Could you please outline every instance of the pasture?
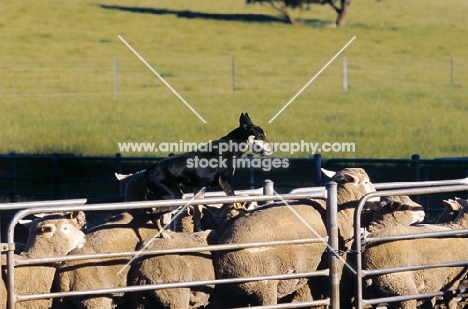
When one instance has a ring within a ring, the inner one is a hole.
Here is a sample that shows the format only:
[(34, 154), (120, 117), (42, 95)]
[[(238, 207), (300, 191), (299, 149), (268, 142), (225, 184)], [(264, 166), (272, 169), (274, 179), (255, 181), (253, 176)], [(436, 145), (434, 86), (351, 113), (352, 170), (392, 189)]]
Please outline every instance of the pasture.
[[(218, 138), (237, 126), (240, 112), (248, 112), (254, 122), (264, 128), (270, 140), (276, 142), (354, 142), (356, 152), (322, 153), (323, 157), (391, 157), (406, 158), (416, 152), (423, 158), (465, 156), (468, 150), (464, 135), (468, 90), (468, 57), (465, 18), (468, 13), (468, 2), (461, 0), (437, 2), (419, 0), (408, 2), (400, 0), (384, 1), (353, 1), (345, 29), (330, 28), (336, 16), (329, 6), (314, 6), (302, 12), (293, 11), (294, 16), (304, 19), (304, 27), (294, 27), (282, 21), (266, 6), (246, 5), (244, 1), (125, 1), (121, 0), (85, 1), (40, 1), (2, 2), (0, 69), (0, 95), (2, 99), (0, 122), (2, 134), (1, 153), (64, 153), (80, 155), (105, 155), (119, 153), (118, 142), (152, 142), (205, 141)], [(118, 35), (126, 39), (208, 122), (203, 123), (119, 40)], [(356, 39), (272, 124), (267, 123), (354, 35)], [(343, 57), (348, 58), (349, 90), (343, 91)], [(118, 98), (114, 97), (113, 61), (116, 57), (118, 66)], [(122, 155), (164, 155), (168, 153), (130, 153)], [(233, 62), (235, 66), (236, 91), (233, 91)], [(300, 152), (294, 157), (310, 157), (308, 153)], [(279, 152), (274, 156), (287, 157), (291, 154)], [(452, 85), (450, 62), (454, 63)]]

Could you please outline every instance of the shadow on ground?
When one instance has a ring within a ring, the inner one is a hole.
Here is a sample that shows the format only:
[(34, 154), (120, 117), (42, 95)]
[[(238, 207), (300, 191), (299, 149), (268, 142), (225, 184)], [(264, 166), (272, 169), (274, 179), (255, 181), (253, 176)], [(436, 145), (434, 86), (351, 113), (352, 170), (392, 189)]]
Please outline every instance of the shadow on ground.
[[(185, 10), (182, 11), (158, 8), (138, 7), (99, 4), (98, 6), (104, 9), (112, 10), (116, 10), (134, 13), (144, 14), (165, 15), (174, 15), (180, 18), (195, 19), (202, 19), (222, 21), (258, 22), (265, 22), (289, 23), (284, 18), (260, 14), (227, 14), (207, 13)], [(312, 20), (303, 20), (303, 24), (310, 27), (323, 27), (329, 24), (329, 22), (314, 19)]]

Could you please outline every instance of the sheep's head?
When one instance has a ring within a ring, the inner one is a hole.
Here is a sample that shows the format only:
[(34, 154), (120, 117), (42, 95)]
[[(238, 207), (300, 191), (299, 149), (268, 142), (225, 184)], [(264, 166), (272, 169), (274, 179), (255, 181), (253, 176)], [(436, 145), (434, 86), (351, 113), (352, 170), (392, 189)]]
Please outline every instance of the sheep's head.
[(24, 253), (31, 257), (41, 257), (65, 255), (76, 248), (81, 248), (85, 242), (85, 234), (80, 230), (84, 223), (85, 215), (82, 211), (77, 211), (72, 213), (64, 215), (58, 214), (49, 215), (26, 224), (29, 228), (29, 234)]
[(417, 203), (413, 201), (407, 196), (391, 196), (387, 197), (382, 197), (381, 200), (380, 207), (375, 211), (374, 216), (374, 221), (384, 220), (392, 223), (392, 225), (399, 225), (408, 226), (414, 223), (422, 222), (425, 217), (425, 213), (423, 207)]
[[(332, 180), (338, 184), (337, 193), (338, 205), (342, 205), (355, 202), (367, 193), (376, 191), (367, 174), (362, 168), (346, 168), (338, 172), (328, 171), (322, 168), (322, 172)], [(366, 204), (366, 208), (375, 209), (376, 204), (380, 203), (380, 199), (377, 197), (368, 200)]]
[(468, 228), (468, 201), (464, 199), (458, 198), (456, 198), (456, 203), (458, 203), (459, 204), (461, 208), (458, 215), (454, 220), (453, 222), (463, 228)]
[(447, 223), (452, 222), (456, 219), (460, 212), (463, 207), (459, 202), (458, 203), (459, 198), (455, 198), (455, 200), (451, 199), (446, 200), (442, 200), (445, 207), (443, 211), (438, 218), (436, 222), (438, 224), (443, 223)]

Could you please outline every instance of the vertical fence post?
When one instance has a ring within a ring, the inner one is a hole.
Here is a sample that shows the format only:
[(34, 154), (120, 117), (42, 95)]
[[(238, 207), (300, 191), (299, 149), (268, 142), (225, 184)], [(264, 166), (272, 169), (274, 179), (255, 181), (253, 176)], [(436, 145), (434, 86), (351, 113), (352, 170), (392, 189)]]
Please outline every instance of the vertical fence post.
[(322, 181), (321, 164), (321, 154), (315, 154), (313, 155), (313, 159), (315, 166), (315, 185), (318, 186), (322, 185)]
[[(120, 153), (116, 153), (115, 158), (116, 165), (116, 169), (117, 173), (121, 174), (122, 172), (122, 166), (121, 161), (122, 163), (122, 157)], [(124, 197), (124, 184), (120, 181), (117, 182), (119, 187), (118, 192), (120, 193), (118, 193), (120, 197)]]
[(338, 210), (337, 203), (337, 182), (326, 182), (327, 198), (326, 204), (327, 222), (327, 231), (329, 239), (329, 251), (328, 258), (329, 264), (330, 302), (330, 309), (340, 309), (340, 302), (339, 287), (340, 281), (338, 267), (340, 262), (337, 255), (338, 253), (338, 223), (337, 214)]
[[(274, 193), (274, 182), (268, 179), (265, 179), (263, 182), (263, 195), (273, 195)], [(273, 202), (271, 201), (266, 201), (265, 203), (267, 204)]]
[(235, 64), (235, 59), (233, 56), (232, 61), (232, 79), (233, 93), (237, 92), (236, 91), (236, 81)]
[(343, 60), (343, 87), (344, 91), (348, 91), (348, 61), (347, 57), (344, 57)]
[[(411, 157), (412, 162), (411, 164), (413, 171), (413, 181), (420, 181), (420, 171), (421, 167), (420, 160), (420, 156), (417, 154), (413, 154)], [(419, 195), (415, 197), (415, 199), (417, 203), (421, 203), (421, 196)]]
[(12, 177), (11, 176), (12, 182), (12, 191), (10, 195), (10, 201), (12, 202), (16, 202), (17, 181), (16, 176), (16, 155), (13, 151), (11, 154), (10, 152), (11, 159)]
[(454, 85), (454, 60), (455, 59), (451, 58), (450, 65), (450, 86), (453, 87)]
[(117, 59), (115, 56), (113, 63), (114, 81), (114, 98), (118, 98), (118, 68)]
[(412, 163), (411, 163), (413, 170), (413, 181), (420, 181), (420, 155), (416, 154), (413, 154), (411, 157)]
[(57, 153), (53, 153), (52, 156), (53, 173), (54, 191), (54, 199), (59, 199), (60, 195), (60, 191), (59, 166), (59, 156)]

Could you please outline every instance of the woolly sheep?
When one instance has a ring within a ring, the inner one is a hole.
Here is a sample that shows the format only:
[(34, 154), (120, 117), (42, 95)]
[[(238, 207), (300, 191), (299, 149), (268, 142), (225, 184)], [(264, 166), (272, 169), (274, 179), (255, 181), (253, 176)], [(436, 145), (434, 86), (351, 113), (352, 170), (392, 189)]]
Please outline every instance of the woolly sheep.
[(444, 200), (443, 203), (445, 207), (442, 213), (441, 213), (436, 221), (437, 224), (442, 223), (448, 223), (454, 221), (458, 216), (463, 206), (467, 204), (467, 201), (462, 199), (456, 198), (454, 199)]
[[(23, 252), (14, 258), (20, 259), (43, 258), (61, 256), (65, 255), (73, 249), (82, 247), (85, 242), (85, 234), (79, 229), (83, 226), (85, 216), (83, 212), (79, 211), (64, 215), (57, 214), (44, 216), (29, 223), (29, 235)], [(20, 266), (15, 268), (15, 294), (39, 294), (50, 293), (56, 270), (58, 265), (54, 264), (46, 265)], [(32, 309), (50, 308), (53, 302), (49, 299), (44, 299), (17, 303), (15, 308)], [(1, 291), (3, 298), (1, 304), (1, 308), (6, 308), (6, 288), (4, 280), (1, 280)], [(2, 256), (2, 266), (5, 265), (5, 256)]]
[[(110, 221), (106, 223), (95, 227), (86, 232), (87, 243), (82, 248), (74, 250), (70, 254), (77, 255), (98, 253), (135, 251), (139, 243), (144, 240), (155, 236), (158, 232), (149, 215), (143, 212), (135, 216), (128, 213), (123, 213), (116, 216)], [(97, 260), (70, 261), (63, 264), (58, 270), (56, 280), (56, 284), (59, 290), (63, 292), (103, 288), (122, 287), (127, 286), (127, 275), (130, 267), (123, 268), (129, 261), (131, 257), (125, 258)], [(103, 308), (112, 308), (113, 305), (118, 304), (127, 300), (126, 296), (119, 294), (109, 295), (88, 296), (67, 298), (62, 301), (61, 307), (68, 309), (73, 305), (79, 308), (86, 308), (90, 309)]]
[[(434, 264), (452, 261), (463, 261), (468, 259), (468, 239), (464, 237), (454, 237), (416, 239), (393, 241), (373, 244), (369, 244), (363, 254), (363, 269), (374, 269), (421, 265)], [(384, 296), (417, 294), (434, 292), (446, 289), (456, 289), (460, 281), (467, 273), (466, 267), (440, 267), (438, 268), (426, 269), (415, 271), (408, 271), (375, 276), (366, 279), (366, 290)], [(437, 225), (428, 225), (386, 228), (373, 233), (371, 237), (380, 237), (401, 235), (415, 233), (435, 232), (468, 228), (468, 207), (464, 206), (459, 215), (453, 223)], [(409, 309), (415, 309), (417, 305), (417, 300), (409, 300), (397, 304), (400, 308)], [(452, 309), (457, 308), (456, 298), (451, 297), (445, 299), (447, 308)]]
[[(197, 252), (193, 253), (159, 255), (142, 258), (132, 266), (130, 282), (134, 285), (157, 284), (163, 283), (186, 282), (204, 280), (215, 280), (215, 273), (210, 252)], [(176, 309), (189, 309), (203, 307), (209, 304), (208, 300), (214, 289), (214, 286), (199, 286), (187, 288), (158, 289), (147, 293), (132, 293), (132, 308), (136, 309), (153, 308), (155, 300), (164, 309), (178, 308)], [(182, 248), (203, 247), (217, 243), (219, 237), (215, 231), (202, 231), (204, 232), (186, 233), (181, 233), (167, 232), (171, 239), (153, 239), (148, 247), (145, 242), (142, 247), (149, 250), (156, 250)]]
[[(248, 215), (237, 220), (227, 228), (220, 239), (219, 244), (230, 244), (323, 237), (327, 236), (324, 220), (325, 212), (325, 200), (304, 200), (289, 203), (310, 227), (306, 226), (287, 206), (261, 207), (253, 211)], [(308, 272), (316, 270), (326, 247), (325, 243), (312, 243), (314, 244), (288, 245), (231, 251), (224, 251), (216, 253), (214, 261), (218, 279), (229, 278), (265, 276), (271, 275)], [(359, 168), (348, 168), (336, 173), (327, 173), (337, 184), (338, 216), (340, 235), (343, 250), (349, 250), (349, 243), (343, 241), (352, 237), (352, 218), (357, 201), (365, 194), (375, 190), (364, 170)], [(276, 304), (278, 299), (292, 293), (305, 285), (308, 279), (258, 281), (239, 284), (233, 284), (226, 287), (231, 294), (249, 297), (251, 305), (269, 305)]]
[(388, 227), (399, 226), (408, 226), (414, 223), (422, 222), (425, 217), (425, 213), (423, 207), (417, 203), (413, 201), (407, 196), (390, 196), (388, 197), (382, 197), (380, 206), (375, 209), (372, 222), (367, 228), (368, 233), (372, 233)]

